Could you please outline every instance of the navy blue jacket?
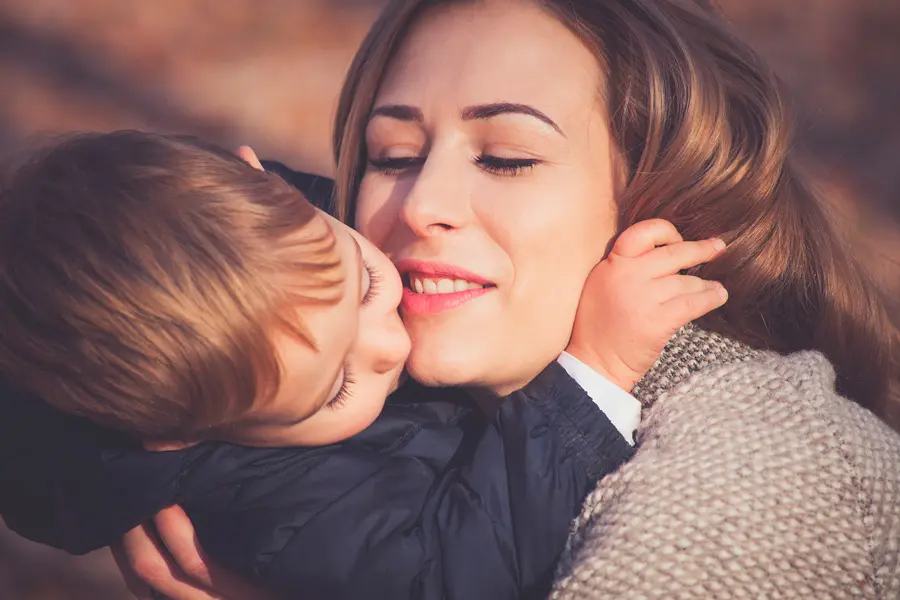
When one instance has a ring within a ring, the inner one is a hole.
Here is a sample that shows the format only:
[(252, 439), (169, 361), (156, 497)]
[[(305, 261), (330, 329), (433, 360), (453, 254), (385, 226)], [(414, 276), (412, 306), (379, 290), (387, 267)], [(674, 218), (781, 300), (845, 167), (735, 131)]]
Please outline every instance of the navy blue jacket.
[(596, 405), (556, 362), (522, 390), (506, 398), (492, 420), (471, 406), (465, 393), (451, 389), (429, 389), (410, 382), (393, 395), (375, 424), (347, 441), (319, 448), (251, 448), (216, 442), (172, 452), (148, 452), (121, 435), (58, 412), (37, 399), (0, 386), (0, 512), (10, 528), (27, 537), (77, 554), (110, 544), (166, 506), (180, 503), (191, 517), (202, 545), (219, 563), (250, 576), (292, 599), (437, 599), (494, 600), (543, 597), (549, 589), (555, 564), (564, 546), (571, 522), (596, 480), (630, 458), (631, 448)]

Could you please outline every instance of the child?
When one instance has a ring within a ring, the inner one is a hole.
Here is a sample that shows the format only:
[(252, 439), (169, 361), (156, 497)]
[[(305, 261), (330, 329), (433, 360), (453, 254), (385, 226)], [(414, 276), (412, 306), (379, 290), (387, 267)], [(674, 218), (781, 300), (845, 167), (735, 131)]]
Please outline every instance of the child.
[[(201, 543), (213, 558), (286, 596), (309, 598), (522, 598), (545, 594), (573, 517), (596, 480), (620, 465), (633, 453), (627, 439), (557, 362), (501, 403), (491, 423), (453, 392), (406, 384), (384, 404), (398, 381), (409, 344), (396, 312), (402, 284), (387, 258), (363, 239), (319, 211), (282, 180), (203, 142), (181, 137), (121, 132), (76, 136), (37, 155), (14, 175), (0, 202), (0, 377), (16, 392), (4, 399), (1, 512), (10, 527), (33, 539), (79, 553), (110, 544), (166, 506), (182, 504), (195, 525)], [(618, 351), (595, 346), (588, 331), (577, 331), (570, 349), (596, 369), (633, 362)], [(657, 324), (660, 338), (697, 315), (677, 314)], [(662, 345), (628, 353), (640, 357), (639, 377)], [(599, 299), (615, 282), (591, 281)], [(646, 324), (622, 322), (621, 331), (646, 329)], [(722, 302), (707, 300), (703, 313)]]

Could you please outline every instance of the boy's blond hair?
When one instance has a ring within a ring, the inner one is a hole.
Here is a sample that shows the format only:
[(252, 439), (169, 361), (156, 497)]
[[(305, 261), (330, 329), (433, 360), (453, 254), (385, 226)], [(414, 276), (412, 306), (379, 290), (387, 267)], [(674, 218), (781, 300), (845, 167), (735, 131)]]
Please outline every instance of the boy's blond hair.
[(278, 388), (280, 367), (271, 338), (273, 328), (284, 327), (316, 347), (295, 310), (311, 303), (334, 303), (341, 297), (343, 274), (333, 232), (300, 193), (275, 175), (258, 171), (226, 151), (193, 138), (124, 131), (72, 136), (38, 152), (12, 174), (0, 197), (0, 375), (14, 386), (35, 394), (52, 405), (146, 440), (199, 440), (214, 437), (256, 403), (272, 396)]

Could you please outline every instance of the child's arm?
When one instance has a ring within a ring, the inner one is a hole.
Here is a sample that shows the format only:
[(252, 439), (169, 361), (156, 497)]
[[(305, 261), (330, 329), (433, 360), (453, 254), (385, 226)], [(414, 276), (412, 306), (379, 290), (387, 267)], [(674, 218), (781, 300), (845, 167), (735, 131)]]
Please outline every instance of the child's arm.
[(620, 235), (608, 257), (597, 265), (587, 280), (577, 312), (573, 333), (567, 351), (624, 390), (630, 391), (634, 385), (653, 365), (665, 345), (678, 329), (724, 304), (728, 294), (720, 284), (680, 273), (685, 270), (714, 259), (726, 246), (719, 239), (685, 242), (671, 223), (660, 219), (652, 219), (635, 224)]
[[(594, 403), (558, 366), (552, 363), (535, 381), (503, 402), (491, 424), (475, 413), (459, 430), (460, 438), (451, 458), (437, 467), (422, 452), (440, 452), (423, 445), (447, 443), (446, 437), (430, 441), (428, 430), (409, 443), (409, 455), (357, 457), (362, 463), (356, 487), (330, 505), (315, 520), (300, 527), (266, 574), (279, 589), (299, 593), (313, 583), (319, 598), (446, 598), (499, 600), (544, 595), (551, 582), (553, 570), (567, 538), (571, 521), (596, 480), (630, 458), (632, 450)], [(335, 541), (324, 545), (319, 541), (330, 537)]]
[[(239, 568), (288, 598), (426, 598), (498, 600), (547, 595), (555, 565), (567, 539), (570, 524), (596, 480), (630, 458), (632, 449), (588, 396), (554, 363), (523, 390), (508, 396), (491, 422), (473, 410), (459, 424), (417, 426), (413, 417), (407, 434), (387, 449), (371, 445), (371, 436), (339, 446), (312, 451), (318, 462), (286, 455), (259, 475), (270, 481), (271, 493), (260, 499), (250, 487), (240, 492), (241, 497), (255, 496), (242, 511), (229, 506), (220, 516), (186, 505), (202, 542), (213, 558), (232, 568)], [(382, 430), (411, 412), (430, 410), (427, 403), (390, 407), (379, 426)], [(392, 432), (385, 439), (398, 439)]]

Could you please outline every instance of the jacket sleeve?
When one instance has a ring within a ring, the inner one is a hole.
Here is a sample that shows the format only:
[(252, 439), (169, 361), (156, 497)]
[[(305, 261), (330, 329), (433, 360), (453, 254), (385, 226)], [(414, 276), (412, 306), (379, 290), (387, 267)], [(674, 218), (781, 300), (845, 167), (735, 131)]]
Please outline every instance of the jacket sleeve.
[[(569, 527), (592, 483), (630, 457), (632, 450), (611, 423), (556, 362), (526, 388), (506, 398), (492, 422), (473, 412), (470, 420), (455, 427), (456, 438), (428, 428), (419, 430), (390, 454), (364, 453), (352, 455), (352, 446), (319, 472), (306, 474), (297, 485), (334, 491), (337, 479), (345, 490), (310, 518), (279, 529), (283, 547), (263, 556), (255, 574), (288, 598), (367, 599), (434, 599), (497, 600), (547, 596), (555, 564), (568, 536)], [(269, 517), (279, 521), (279, 509), (290, 515), (292, 507), (269, 507)], [(291, 498), (291, 490), (279, 488), (277, 497)]]
[(261, 163), (265, 170), (277, 174), (288, 183), (302, 192), (308, 201), (318, 208), (332, 215), (335, 214), (332, 200), (334, 189), (334, 182), (329, 178), (293, 170), (281, 163), (276, 161), (265, 160)]
[(640, 448), (629, 464), (601, 482), (588, 498), (562, 558), (551, 598), (558, 600), (634, 597), (743, 598), (900, 598), (900, 437), (871, 413), (835, 393), (833, 370), (819, 353), (805, 352), (786, 357), (776, 356), (704, 371), (663, 397), (649, 411), (639, 432)]

